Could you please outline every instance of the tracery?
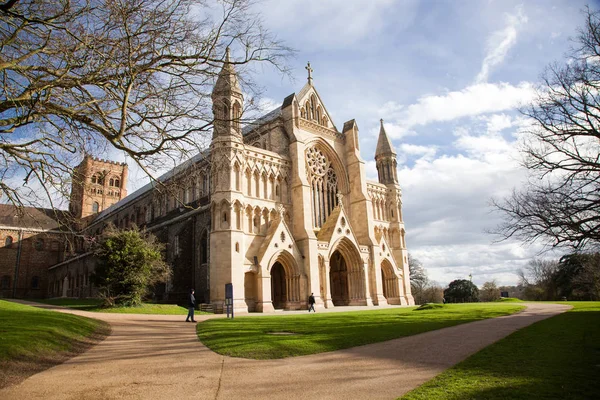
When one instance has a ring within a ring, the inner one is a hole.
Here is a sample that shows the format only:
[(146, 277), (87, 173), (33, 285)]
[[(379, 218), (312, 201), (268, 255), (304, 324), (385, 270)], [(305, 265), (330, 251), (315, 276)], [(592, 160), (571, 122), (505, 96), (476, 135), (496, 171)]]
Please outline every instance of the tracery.
[(311, 147), (306, 152), (307, 175), (311, 186), (311, 197), (313, 217), (313, 224), (315, 228), (320, 228), (326, 220), (334, 208), (338, 205), (337, 191), (337, 176), (329, 160), (325, 154), (316, 147)]

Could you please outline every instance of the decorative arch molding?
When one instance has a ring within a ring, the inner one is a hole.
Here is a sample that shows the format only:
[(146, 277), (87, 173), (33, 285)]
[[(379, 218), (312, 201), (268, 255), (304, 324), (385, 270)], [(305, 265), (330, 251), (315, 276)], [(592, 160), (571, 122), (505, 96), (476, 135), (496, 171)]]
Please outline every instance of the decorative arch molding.
[(338, 188), (342, 194), (347, 194), (350, 190), (349, 180), (346, 173), (346, 169), (340, 158), (331, 145), (321, 138), (315, 138), (305, 143), (305, 154), (308, 149), (315, 147), (322, 152), (329, 159), (338, 179)]

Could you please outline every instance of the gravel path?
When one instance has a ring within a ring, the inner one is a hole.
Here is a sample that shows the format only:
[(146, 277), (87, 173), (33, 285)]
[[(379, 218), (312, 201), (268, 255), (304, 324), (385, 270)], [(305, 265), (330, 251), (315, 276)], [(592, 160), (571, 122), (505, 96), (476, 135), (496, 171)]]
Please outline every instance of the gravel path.
[[(0, 399), (191, 399), (394, 399), (409, 391), (474, 353), (494, 342), (525, 326), (568, 310), (569, 306), (554, 304), (530, 303), (524, 311), (513, 315), (470, 323), (404, 338), (327, 353), (276, 360), (257, 361), (221, 356), (211, 351), (199, 342), (195, 333), (195, 324), (183, 322), (182, 316), (93, 313), (64, 309), (60, 311), (106, 320), (112, 327), (112, 334), (105, 340), (88, 351), (62, 364), (30, 377), (20, 384), (0, 391)], [(198, 316), (199, 321), (212, 316)]]

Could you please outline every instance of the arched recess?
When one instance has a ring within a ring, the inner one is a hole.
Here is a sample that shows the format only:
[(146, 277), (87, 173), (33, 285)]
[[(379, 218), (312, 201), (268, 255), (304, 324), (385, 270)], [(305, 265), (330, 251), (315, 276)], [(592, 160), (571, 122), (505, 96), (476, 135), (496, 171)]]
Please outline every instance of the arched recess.
[(300, 308), (303, 281), (297, 264), (292, 254), (285, 250), (281, 250), (272, 257), (268, 271), (271, 283), (271, 298), (274, 309), (296, 309)]
[(366, 305), (366, 281), (362, 259), (359, 252), (354, 243), (344, 236), (333, 246), (329, 256), (329, 283), (331, 290), (332, 303), (336, 306), (347, 305)]
[(245, 301), (248, 307), (248, 311), (252, 312), (256, 310), (256, 303), (258, 299), (258, 281), (257, 274), (253, 272), (246, 272), (244, 276), (244, 285)]
[(346, 168), (342, 162), (340, 158), (333, 148), (324, 140), (320, 138), (316, 138), (306, 143), (306, 148), (307, 150), (312, 147), (315, 147), (326, 155), (330, 162), (338, 178), (338, 188), (342, 194), (346, 194), (350, 191), (350, 187), (348, 177), (346, 172)]
[(382, 278), (383, 294), (389, 304), (400, 304), (399, 285), (398, 278), (394, 272), (393, 266), (391, 264), (387, 259), (384, 259), (381, 264), (381, 272)]

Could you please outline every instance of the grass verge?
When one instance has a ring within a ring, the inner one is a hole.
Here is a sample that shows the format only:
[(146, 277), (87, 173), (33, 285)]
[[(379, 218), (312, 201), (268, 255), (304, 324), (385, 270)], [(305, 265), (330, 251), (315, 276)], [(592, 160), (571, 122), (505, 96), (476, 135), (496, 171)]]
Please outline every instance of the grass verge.
[(341, 313), (324, 313), (278, 316), (252, 317), (238, 317), (234, 319), (211, 319), (197, 325), (198, 336), (205, 345), (217, 353), (230, 356), (257, 359), (273, 359), (326, 352), (379, 342), (488, 318), (511, 314), (525, 308), (515, 304), (487, 303), (445, 305), (441, 308), (413, 312), (414, 308), (397, 308), (373, 311), (365, 311)]
[(477, 353), (402, 397), (403, 400), (431, 399), (457, 400), (462, 399), (487, 399), (491, 400), (518, 399), (568, 399), (572, 400), (597, 398), (600, 391), (600, 325), (600, 302), (560, 302), (575, 307), (570, 311), (536, 323), (518, 331)]
[(15, 303), (0, 300), (0, 388), (20, 382), (30, 376), (43, 370), (60, 363), (86, 350), (103, 339), (110, 331), (109, 325), (101, 321), (83, 317), (46, 310)]
[[(173, 304), (163, 304), (145, 303), (137, 307), (114, 307), (106, 308), (101, 306), (103, 300), (96, 299), (58, 298), (58, 299), (31, 300), (33, 301), (53, 305), (61, 306), (85, 311), (96, 312), (116, 313), (135, 314), (175, 315), (187, 315), (189, 309)], [(206, 314), (208, 313), (196, 311), (196, 314)]]

